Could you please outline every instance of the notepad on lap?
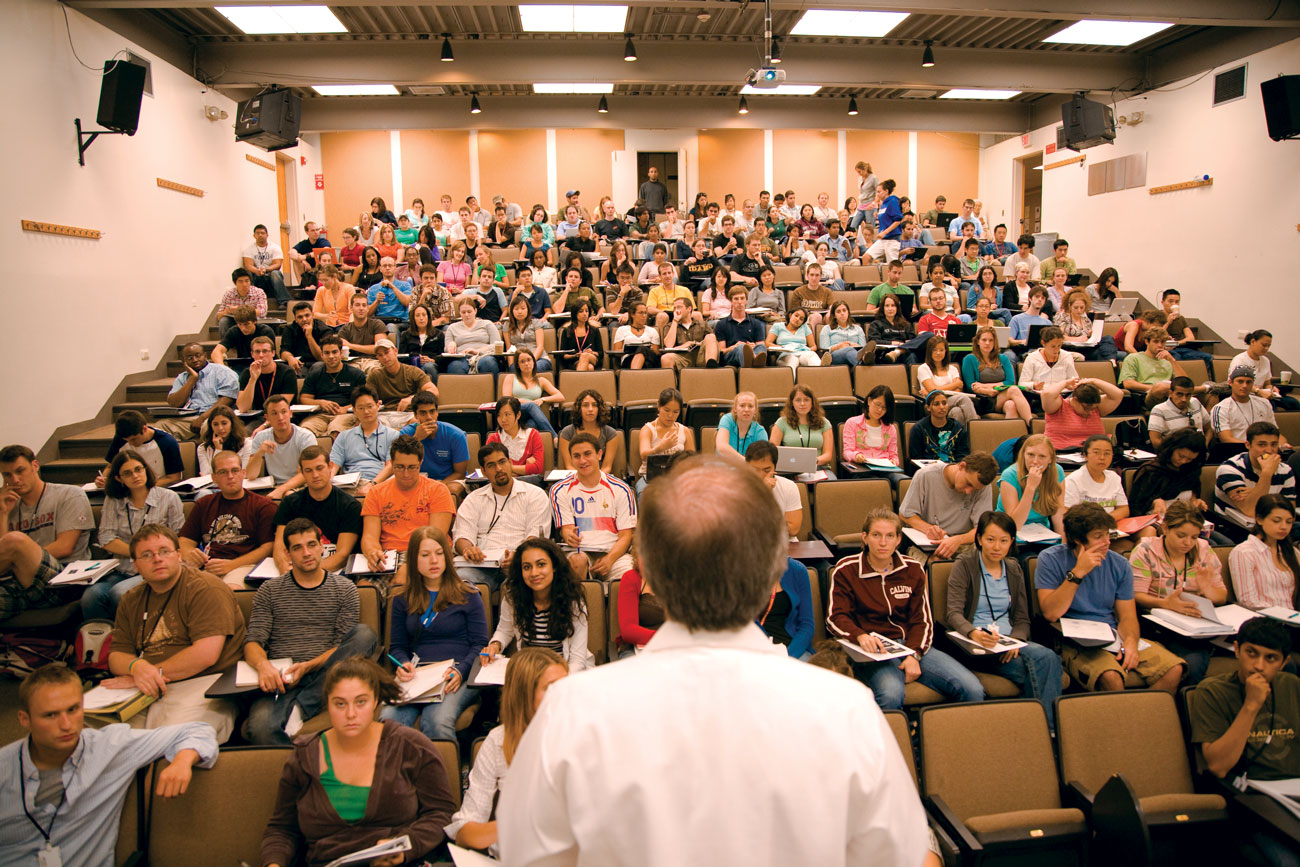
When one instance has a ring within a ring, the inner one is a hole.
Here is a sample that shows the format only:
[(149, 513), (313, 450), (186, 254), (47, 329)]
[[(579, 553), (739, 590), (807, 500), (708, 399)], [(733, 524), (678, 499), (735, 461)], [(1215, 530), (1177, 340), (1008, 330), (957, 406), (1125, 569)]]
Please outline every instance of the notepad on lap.
[[(244, 687), (258, 686), (260, 679), (257, 670), (251, 665), (241, 660), (237, 662), (235, 682), (237, 686)], [(293, 664), (293, 660), (289, 658), (282, 658), (269, 661), (281, 675)]]
[(402, 697), (398, 704), (428, 703), (442, 700), (447, 672), (455, 665), (455, 660), (450, 659), (416, 667), (412, 680), (398, 684), (402, 691)]
[(504, 686), (506, 671), (510, 658), (503, 656), (498, 656), (492, 663), (481, 663), (471, 685), (478, 686)]
[(484, 867), (502, 863), (479, 852), (463, 848), (448, 842), (448, 850), (451, 856), (454, 867)]
[(103, 560), (80, 560), (71, 562), (56, 576), (49, 581), (49, 585), (88, 585), (92, 584), (116, 568), (118, 561), (113, 558)]

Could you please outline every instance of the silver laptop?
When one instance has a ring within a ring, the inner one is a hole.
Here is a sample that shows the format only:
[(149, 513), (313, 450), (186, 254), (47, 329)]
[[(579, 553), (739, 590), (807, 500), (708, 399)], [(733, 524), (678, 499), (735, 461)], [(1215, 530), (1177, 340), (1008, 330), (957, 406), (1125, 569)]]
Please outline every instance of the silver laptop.
[(1132, 319), (1138, 302), (1138, 298), (1128, 297), (1120, 297), (1113, 300), (1106, 316), (1106, 321), (1111, 322), (1126, 322)]
[(780, 473), (807, 473), (816, 471), (819, 450), (814, 448), (800, 447), (789, 447), (779, 446), (776, 469)]

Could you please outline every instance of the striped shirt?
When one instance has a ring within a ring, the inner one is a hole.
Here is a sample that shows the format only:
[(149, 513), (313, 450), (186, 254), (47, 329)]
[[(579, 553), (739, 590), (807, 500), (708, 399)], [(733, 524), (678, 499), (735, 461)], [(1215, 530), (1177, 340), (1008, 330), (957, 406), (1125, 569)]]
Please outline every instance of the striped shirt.
[(551, 636), (551, 609), (545, 610), (535, 610), (533, 617), (532, 630), (532, 637), (523, 641), (528, 646), (543, 647), (562, 655), (563, 641), (562, 636)]
[(266, 581), (256, 592), (246, 634), (246, 642), (255, 642), (262, 646), (270, 659), (291, 658), (296, 662), (309, 660), (340, 644), (348, 631), (358, 624), (360, 616), (359, 595), (354, 584), (337, 573), (327, 573), (323, 582), (314, 588), (307, 589), (298, 584), (291, 573)]
[(635, 528), (636, 522), (636, 499), (631, 487), (621, 480), (602, 472), (596, 486), (589, 489), (581, 483), (576, 475), (569, 481), (556, 484), (551, 490), (550, 497), (553, 513), (553, 522), (556, 527), (575, 526), (580, 538), (579, 547), (585, 551), (609, 551), (617, 544), (619, 531)]
[(1278, 606), (1290, 609), (1295, 607), (1295, 593), (1296, 577), (1287, 569), (1278, 565), (1273, 553), (1261, 539), (1253, 535), (1235, 547), (1229, 556), (1229, 568), (1238, 602), (1245, 607), (1255, 610), (1271, 606)]
[[(1229, 497), (1233, 491), (1254, 487), (1259, 482), (1259, 475), (1252, 464), (1248, 453), (1243, 452), (1233, 456), (1219, 466), (1215, 476), (1214, 512), (1237, 526), (1248, 529), (1254, 527), (1256, 519), (1243, 513)], [(1296, 496), (1296, 486), (1293, 467), (1281, 461), (1271, 478), (1268, 493), (1282, 495), (1294, 503)]]
[(1091, 435), (1105, 433), (1099, 409), (1093, 409), (1085, 416), (1079, 415), (1072, 407), (1069, 399), (1062, 399), (1060, 408), (1055, 412), (1045, 414), (1045, 432), (1057, 450), (1077, 448)]

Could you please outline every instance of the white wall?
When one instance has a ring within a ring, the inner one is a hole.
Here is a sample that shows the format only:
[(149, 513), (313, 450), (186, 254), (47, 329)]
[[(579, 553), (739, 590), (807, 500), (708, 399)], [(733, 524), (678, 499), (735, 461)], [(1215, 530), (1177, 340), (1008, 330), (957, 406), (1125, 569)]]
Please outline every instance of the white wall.
[(698, 134), (696, 130), (645, 130), (627, 129), (625, 133), (625, 150), (612, 153), (612, 196), (622, 209), (626, 209), (636, 200), (640, 182), (637, 173), (637, 152), (642, 151), (659, 152), (685, 151), (685, 166), (679, 165), (678, 195), (680, 200), (679, 205), (692, 202), (699, 187), (699, 163)]
[[(82, 67), (71, 53), (61, 8), (50, 0), (8, 0), (0, 60), (0, 79), (10, 83), (10, 126), (4, 142), (7, 171), (0, 173), (0, 240), (10, 264), (0, 361), (6, 373), (0, 386), (0, 443), (21, 442), (38, 449), (58, 426), (94, 417), (124, 374), (150, 370), (172, 351), (172, 336), (198, 330), (223, 290), (255, 223), (278, 224), (275, 173), (244, 160), (247, 152), (272, 161), (275, 157), (233, 141), (234, 103), (76, 12), (68, 10), (72, 41), (85, 64), (99, 66), (124, 46), (151, 60), (154, 97), (144, 97), (138, 134), (101, 136), (86, 153), (87, 166), (78, 167), (73, 119), (80, 116), (84, 127), (95, 128), (101, 74)], [(106, 236), (97, 241), (22, 232), (20, 218), (102, 230)], [(157, 187), (158, 177), (205, 190), (201, 198)], [(318, 219), (323, 210), (319, 193), (301, 194), (302, 207)], [(227, 110), (229, 119), (213, 123), (202, 115), (205, 103)], [(304, 172), (320, 165), (312, 149)]]
[[(1212, 175), (1214, 185), (1156, 195), (1140, 188), (1088, 197), (1087, 169), (1075, 164), (1043, 172), (1043, 229), (1066, 238), (1076, 262), (1097, 272), (1110, 265), (1118, 269), (1124, 290), (1137, 290), (1154, 302), (1163, 288), (1176, 287), (1182, 292), (1184, 313), (1199, 318), (1235, 344), (1238, 331), (1266, 327), (1275, 334), (1274, 351), (1291, 364), (1300, 363), (1300, 316), (1295, 315), (1295, 280), (1277, 268), (1300, 255), (1300, 141), (1276, 142), (1268, 139), (1259, 83), (1280, 74), (1300, 74), (1300, 39), (1248, 56), (1246, 98), (1212, 108), (1213, 74), (1175, 83), (1155, 92), (1116, 103), (1115, 116), (1145, 112), (1141, 125), (1120, 127), (1114, 144), (1086, 149), (1087, 163), (1146, 152), (1148, 187), (1184, 182), (1203, 174)], [(1013, 171), (1015, 159), (1037, 152), (1055, 140), (1055, 125), (1032, 131), (1028, 148), (1016, 137), (981, 151), (980, 192), (986, 215), (1015, 227), (1020, 216)], [(1046, 164), (1076, 155), (1068, 150), (1043, 157)]]

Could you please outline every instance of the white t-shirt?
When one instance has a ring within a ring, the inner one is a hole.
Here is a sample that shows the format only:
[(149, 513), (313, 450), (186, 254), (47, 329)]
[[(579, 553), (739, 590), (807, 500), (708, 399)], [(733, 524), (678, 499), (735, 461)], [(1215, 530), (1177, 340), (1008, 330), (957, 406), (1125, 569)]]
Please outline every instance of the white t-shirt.
[(640, 335), (635, 334), (630, 325), (622, 325), (615, 330), (614, 344), (622, 343), (625, 348), (643, 345), (660, 346), (659, 334), (654, 328), (647, 326)]
[(269, 241), (265, 247), (259, 247), (254, 243), (245, 248), (242, 254), (244, 258), (251, 259), (256, 267), (265, 269), (269, 267), (271, 262), (278, 259), (283, 260), (283, 253), (277, 245)]
[(1081, 467), (1066, 476), (1064, 490), (1064, 503), (1067, 508), (1083, 503), (1093, 503), (1099, 505), (1108, 512), (1128, 504), (1120, 476), (1113, 471), (1106, 469), (1102, 483), (1098, 483), (1093, 480), (1086, 467)]
[(948, 373), (943, 376), (938, 376), (928, 364), (922, 364), (918, 369), (917, 378), (918, 384), (922, 384), (927, 380), (933, 378), (937, 380), (937, 385), (944, 390), (962, 391), (963, 383), (959, 369), (954, 364), (949, 364)]
[(1270, 387), (1272, 378), (1271, 367), (1271, 362), (1267, 355), (1261, 357), (1257, 360), (1252, 359), (1247, 352), (1242, 352), (1233, 357), (1229, 365), (1230, 371), (1240, 366), (1255, 368), (1256, 376), (1254, 384), (1256, 388), (1265, 388)]
[[(310, 432), (296, 425), (292, 425), (290, 437), (286, 443), (277, 443), (275, 450), (263, 457), (263, 474), (272, 476), (277, 484), (282, 484), (294, 476), (298, 471), (300, 453), (306, 448), (317, 445), (317, 438)], [(251, 441), (251, 449), (255, 450), (268, 440), (274, 441), (274, 431), (269, 427), (254, 435)]]

